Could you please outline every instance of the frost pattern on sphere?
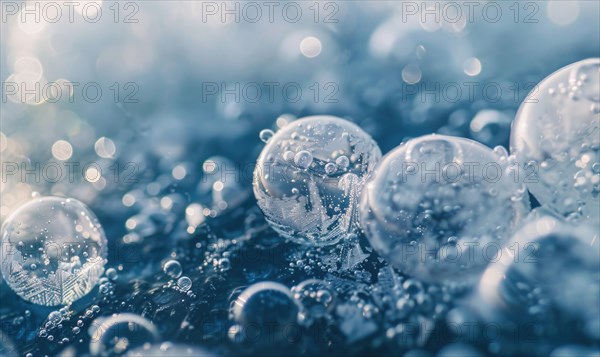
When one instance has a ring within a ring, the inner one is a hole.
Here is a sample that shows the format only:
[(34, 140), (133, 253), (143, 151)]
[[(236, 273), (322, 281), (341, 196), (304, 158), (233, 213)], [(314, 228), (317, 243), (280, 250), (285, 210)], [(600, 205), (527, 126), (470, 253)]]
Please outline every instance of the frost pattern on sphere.
[(555, 72), (543, 80), (522, 104), (517, 114), (511, 133), (511, 150), (521, 167), (529, 165), (529, 171), (538, 172), (533, 179), (524, 181), (528, 188), (540, 203), (563, 215), (573, 218), (581, 217), (598, 227), (600, 221), (600, 58), (593, 58), (574, 63)]
[(2, 228), (2, 273), (9, 286), (23, 299), (39, 305), (52, 306), (72, 303), (91, 291), (103, 273), (106, 260), (106, 238), (103, 230), (94, 214), (82, 203), (74, 199), (54, 197), (43, 197), (26, 203), (7, 218)]
[(484, 145), (468, 139), (438, 135), (429, 135), (408, 141), (386, 155), (366, 183), (361, 200), (361, 225), (372, 246), (391, 264), (405, 273), (429, 282), (447, 282), (474, 283), (483, 270), (510, 237), (515, 226), (528, 209), (529, 205), (525, 188), (508, 175), (508, 159), (505, 150), (498, 148), (493, 151)]
[(260, 207), (264, 213), (269, 224), (281, 235), (298, 243), (312, 245), (327, 245), (335, 243), (345, 236), (357, 230), (358, 222), (357, 201), (366, 176), (382, 156), (375, 141), (359, 127), (348, 121), (332, 116), (313, 116), (297, 120), (285, 126), (269, 139), (258, 160), (254, 175), (254, 192)]

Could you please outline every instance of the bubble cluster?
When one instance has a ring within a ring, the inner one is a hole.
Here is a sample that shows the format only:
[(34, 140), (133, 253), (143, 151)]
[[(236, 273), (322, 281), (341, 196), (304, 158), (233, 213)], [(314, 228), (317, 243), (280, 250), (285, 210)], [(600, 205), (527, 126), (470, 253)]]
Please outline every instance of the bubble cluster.
[(272, 228), (282, 236), (301, 244), (316, 245), (329, 245), (356, 231), (358, 222), (357, 200), (366, 175), (370, 172), (382, 155), (374, 140), (359, 127), (348, 121), (333, 116), (314, 116), (293, 121), (282, 128), (269, 139), (258, 160), (254, 174), (254, 192), (259, 204)]
[(580, 217), (598, 228), (600, 221), (600, 58), (593, 58), (574, 63), (555, 72), (539, 83), (520, 107), (513, 125), (511, 135), (511, 150), (520, 165), (527, 168), (528, 176), (524, 181), (531, 192), (540, 203), (567, 217), (576, 218)]
[(309, 279), (304, 281), (292, 288), (293, 296), (303, 307), (300, 318), (303, 322), (310, 323), (311, 321), (325, 316), (331, 312), (335, 305), (335, 294), (331, 289), (327, 282), (316, 279)]
[(361, 224), (372, 246), (391, 264), (406, 274), (431, 282), (448, 282), (473, 283), (489, 262), (495, 258), (510, 237), (514, 228), (529, 207), (529, 203), (523, 187), (509, 175), (506, 153), (502, 149), (492, 150), (472, 140), (439, 135), (430, 135), (408, 141), (386, 155), (366, 184), (361, 201)]
[(9, 286), (23, 299), (40, 305), (53, 306), (72, 303), (88, 293), (98, 282), (104, 271), (107, 253), (107, 242), (103, 229), (94, 214), (82, 203), (74, 199), (54, 197), (45, 197), (31, 200), (8, 217), (2, 227), (2, 273)]

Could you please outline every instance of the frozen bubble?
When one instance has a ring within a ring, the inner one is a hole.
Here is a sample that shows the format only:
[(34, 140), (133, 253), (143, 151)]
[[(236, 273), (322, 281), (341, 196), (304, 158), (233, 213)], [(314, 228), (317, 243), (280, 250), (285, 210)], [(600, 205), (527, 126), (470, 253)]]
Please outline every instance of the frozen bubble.
[[(511, 149), (522, 172), (521, 178), (538, 201), (542, 204), (565, 216), (577, 214), (597, 228), (600, 223), (600, 173), (594, 173), (592, 169), (596, 163), (600, 162), (600, 114), (590, 110), (590, 106), (600, 99), (600, 59), (594, 58), (574, 63), (555, 72), (543, 80), (522, 104), (512, 127), (511, 138)], [(587, 170), (590, 174), (589, 179), (582, 180), (575, 175), (581, 170)]]
[(159, 338), (159, 334), (157, 329), (152, 323), (141, 316), (129, 313), (124, 313), (106, 317), (102, 317), (95, 320), (92, 323), (88, 331), (91, 338), (89, 349), (91, 354), (95, 356), (120, 355), (143, 345), (158, 342)]
[(287, 330), (297, 324), (298, 314), (300, 310), (300, 306), (294, 299), (290, 290), (284, 285), (274, 282), (267, 281), (254, 284), (245, 289), (236, 299), (232, 308), (232, 316), (236, 323), (240, 325), (245, 329), (252, 329), (256, 334), (256, 330), (265, 331), (268, 327), (270, 332), (269, 336), (261, 335), (260, 340), (256, 343), (277, 343), (284, 340)]
[(182, 273), (182, 268), (180, 263), (176, 260), (169, 260), (164, 264), (163, 269), (164, 273), (171, 277), (175, 279), (180, 277)]
[(367, 182), (361, 198), (361, 225), (372, 246), (391, 264), (407, 274), (429, 282), (448, 282), (473, 283), (501, 248), (511, 237), (514, 228), (529, 208), (529, 203), (523, 187), (507, 175), (507, 167), (492, 150), (472, 140), (439, 135), (430, 135), (411, 140), (388, 153)]
[[(381, 156), (379, 148), (370, 136), (357, 126), (340, 118), (329, 116), (313, 116), (294, 121), (279, 130), (267, 144), (260, 155), (254, 173), (254, 192), (260, 206), (272, 228), (285, 237), (302, 244), (323, 245), (333, 244), (357, 229), (357, 199), (366, 175), (370, 172)], [(339, 168), (340, 164), (345, 166), (346, 170)]]
[(2, 228), (2, 273), (9, 286), (21, 297), (27, 301), (46, 306), (53, 306), (72, 303), (87, 294), (97, 283), (104, 270), (107, 252), (107, 242), (103, 229), (94, 214), (82, 203), (74, 199), (54, 197), (44, 197), (32, 200), (18, 209), (7, 218)]
[[(498, 261), (490, 265), (481, 278), (478, 290), (479, 301), (475, 305), (482, 311), (484, 319), (492, 321), (510, 321), (510, 326), (526, 327), (535, 324), (537, 333), (541, 336), (551, 337), (557, 333), (574, 336), (588, 335), (592, 339), (600, 339), (600, 306), (597, 301), (600, 294), (600, 252), (597, 247), (591, 248), (590, 245), (594, 232), (584, 225), (576, 226), (566, 223), (559, 217), (534, 212), (524, 225), (517, 231)], [(557, 331), (556, 324), (561, 325), (562, 321), (574, 321), (569, 331)]]

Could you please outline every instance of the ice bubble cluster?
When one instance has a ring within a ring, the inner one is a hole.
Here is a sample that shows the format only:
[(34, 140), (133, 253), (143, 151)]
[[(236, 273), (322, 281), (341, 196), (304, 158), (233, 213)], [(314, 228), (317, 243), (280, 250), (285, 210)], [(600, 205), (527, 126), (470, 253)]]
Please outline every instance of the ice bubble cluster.
[(315, 319), (322, 318), (332, 311), (335, 305), (335, 294), (328, 283), (324, 281), (316, 279), (309, 279), (304, 281), (292, 288), (293, 296), (302, 305), (302, 311), (300, 315), (301, 322), (309, 324)]
[(430, 135), (410, 140), (387, 154), (369, 178), (362, 195), (360, 207), (362, 227), (373, 248), (391, 264), (405, 273), (428, 282), (442, 282), (446, 281), (464, 283), (474, 282), (490, 261), (500, 254), (503, 246), (510, 238), (514, 228), (530, 207), (526, 191), (510, 174), (507, 153), (501, 148), (494, 150), (468, 139), (438, 135)]
[(527, 168), (528, 176), (523, 178), (528, 188), (540, 203), (567, 217), (580, 218), (597, 227), (600, 222), (600, 58), (593, 58), (574, 63), (558, 70), (539, 83), (522, 104), (514, 121), (511, 134), (511, 150), (521, 166)]
[(107, 253), (107, 243), (104, 231), (94, 214), (81, 202), (75, 199), (55, 197), (41, 197), (30, 201), (12, 213), (6, 220), (2, 227), (2, 273), (9, 286), (22, 298), (33, 303), (47, 306), (68, 305), (90, 292), (97, 283), (104, 271)]
[(381, 157), (381, 153), (375, 141), (363, 130), (351, 122), (332, 116), (313, 116), (294, 121), (283, 127), (269, 139), (258, 160), (254, 174), (254, 192), (260, 207), (263, 211), (268, 222), (280, 235), (298, 243), (313, 245), (330, 245), (355, 232), (358, 225), (358, 198), (366, 176), (370, 172)]

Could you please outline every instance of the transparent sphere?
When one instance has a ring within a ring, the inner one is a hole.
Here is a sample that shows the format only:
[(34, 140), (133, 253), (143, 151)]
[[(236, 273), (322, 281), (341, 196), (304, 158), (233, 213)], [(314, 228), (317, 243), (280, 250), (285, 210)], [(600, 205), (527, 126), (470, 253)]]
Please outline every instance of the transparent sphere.
[(88, 293), (96, 285), (104, 271), (107, 253), (107, 243), (104, 231), (94, 214), (83, 203), (74, 199), (54, 197), (35, 198), (18, 209), (8, 217), (2, 227), (2, 272), (7, 283), (19, 296), (28, 301), (39, 305), (52, 306), (72, 303)]
[(113, 315), (109, 317), (101, 317), (93, 321), (88, 331), (91, 338), (90, 347), (90, 353), (95, 356), (107, 356), (120, 355), (144, 345), (158, 342), (160, 338), (157, 328), (148, 320), (138, 315), (129, 313), (122, 313)]
[(259, 205), (271, 227), (281, 235), (298, 243), (312, 245), (326, 245), (333, 244), (357, 229), (358, 222), (357, 200), (366, 175), (370, 173), (381, 156), (380, 149), (371, 137), (355, 124), (333, 116), (311, 116), (289, 123), (271, 137), (259, 157), (254, 173), (254, 192)]
[(281, 342), (288, 338), (294, 336), (286, 336), (286, 333), (297, 331), (297, 323), (300, 306), (293, 297), (290, 289), (279, 283), (266, 281), (254, 284), (245, 289), (234, 302), (232, 309), (232, 314), (234, 321), (242, 327), (247, 339), (254, 341), (258, 344), (268, 344), (272, 342)]
[[(568, 335), (579, 337), (583, 335), (596, 340), (600, 339), (600, 306), (597, 301), (600, 294), (600, 250), (589, 247), (595, 233), (584, 225), (573, 225), (566, 222), (561, 218), (546, 214), (542, 214), (530, 219), (517, 231), (498, 261), (490, 265), (482, 276), (477, 293), (479, 300), (474, 306), (478, 306), (482, 311), (485, 319), (494, 322), (509, 321), (511, 326), (536, 326), (536, 330), (541, 336)], [(568, 326), (567, 330), (557, 330), (556, 326)]]
[(473, 283), (513, 233), (513, 229), (530, 207), (524, 186), (515, 182), (510, 172), (505, 150), (499, 148), (494, 150), (468, 139), (438, 135), (429, 135), (407, 141), (386, 155), (366, 183), (361, 200), (361, 225), (373, 248), (391, 264), (405, 273), (428, 282), (442, 282)]
[(600, 222), (600, 57), (580, 61), (560, 69), (544, 79), (521, 105), (513, 125), (511, 135), (511, 150), (523, 170), (523, 179), (528, 188), (540, 203), (565, 216), (580, 217), (598, 227)]

